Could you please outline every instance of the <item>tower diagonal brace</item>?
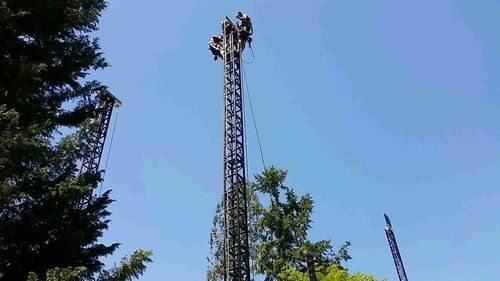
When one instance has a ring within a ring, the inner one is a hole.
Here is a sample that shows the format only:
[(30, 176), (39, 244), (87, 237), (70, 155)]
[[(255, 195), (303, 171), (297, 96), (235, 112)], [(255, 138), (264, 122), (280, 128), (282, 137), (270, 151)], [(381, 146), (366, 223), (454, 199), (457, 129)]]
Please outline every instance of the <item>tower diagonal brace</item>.
[(243, 96), (241, 84), (241, 43), (238, 39), (238, 33), (234, 25), (227, 19), (223, 23), (223, 54), (224, 80), (224, 148), (223, 156), (224, 214), (224, 226), (225, 230), (224, 241), (224, 264), (225, 268), (224, 281), (250, 281), (250, 276), (247, 210), (246, 185), (244, 145), (243, 108)]

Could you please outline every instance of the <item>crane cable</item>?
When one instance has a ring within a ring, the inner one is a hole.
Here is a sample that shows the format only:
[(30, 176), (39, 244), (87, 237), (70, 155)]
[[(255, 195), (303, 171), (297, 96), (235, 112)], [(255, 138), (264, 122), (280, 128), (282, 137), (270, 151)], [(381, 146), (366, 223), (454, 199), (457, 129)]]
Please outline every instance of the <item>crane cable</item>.
[[(244, 109), (243, 113), (243, 121), (244, 119), (243, 125), (243, 129), (244, 133), (243, 134), (244, 152), (245, 170), (244, 172), (245, 174), (247, 178), (249, 174), (248, 169), (248, 155), (247, 140), (246, 136), (247, 136), (246, 116), (246, 112)], [(252, 221), (252, 217), (250, 213), (250, 203), (248, 199), (248, 185), (249, 181), (247, 180), (245, 184), (245, 190), (247, 201), (246, 200), (247, 208), (247, 216), (248, 220), (247, 224), (248, 232), (248, 239), (250, 240), (250, 226), (253, 225)], [(252, 261), (251, 257), (250, 242), (252, 241), (248, 241), (248, 245), (249, 249), (248, 249), (250, 265), (250, 272), (253, 276), (251, 276), (250, 281), (254, 281), (254, 277), (255, 277), (253, 271), (252, 272), (253, 264), (253, 259)], [(242, 98), (242, 107), (244, 108), (245, 106), (245, 100), (243, 96)], [(244, 92), (242, 91), (242, 92), (244, 96)]]
[(244, 80), (244, 82), (246, 89), (248, 99), (252, 118), (255, 131), (258, 143), (263, 169), (265, 170), (266, 168), (263, 151), (261, 143), (257, 125), (254, 113), (252, 104), (251, 97), (247, 81), (244, 66), (242, 65), (243, 74)]
[(253, 49), (251, 45), (252, 39), (253, 38), (249, 37), (248, 42), (248, 44), (252, 54), (252, 60), (247, 62), (248, 61), (246, 61), (242, 59), (243, 63), (248, 64), (250, 64), (254, 62), (255, 58)]
[(117, 122), (119, 113), (119, 109), (117, 109), (117, 112), (115, 116), (115, 119), (112, 132), (109, 146), (104, 168), (102, 179), (99, 191), (99, 196), (100, 196), (102, 191), (104, 180), (106, 173), (109, 160), (112, 146), (115, 132)]
[[(254, 127), (259, 147), (260, 154), (263, 167), (264, 171), (266, 167), (261, 143), (259, 135), (256, 121), (251, 100), (250, 92), (247, 81), (246, 76), (245, 70), (243, 65), (241, 65), (244, 81), (245, 86), (251, 113)], [(250, 270), (252, 275), (251, 277), (251, 281), (255, 281), (255, 272), (252, 270), (254, 266), (253, 258), (250, 261)], [(245, 167), (246, 171), (245, 172), (248, 176), (248, 157), (245, 157)], [(245, 137), (244, 143), (246, 143), (246, 123), (245, 121), (243, 125), (244, 129), (244, 139)], [(252, 216), (249, 216), (249, 224), (253, 226)], [(247, 148), (246, 144), (244, 148), (245, 150), (245, 155), (247, 155)], [(246, 111), (244, 111), (244, 119), (246, 120)], [(251, 206), (247, 205), (247, 210), (250, 211), (249, 207)], [(245, 102), (243, 97), (243, 106)], [(248, 200), (246, 204), (249, 204)], [(249, 251), (251, 253), (250, 248)]]

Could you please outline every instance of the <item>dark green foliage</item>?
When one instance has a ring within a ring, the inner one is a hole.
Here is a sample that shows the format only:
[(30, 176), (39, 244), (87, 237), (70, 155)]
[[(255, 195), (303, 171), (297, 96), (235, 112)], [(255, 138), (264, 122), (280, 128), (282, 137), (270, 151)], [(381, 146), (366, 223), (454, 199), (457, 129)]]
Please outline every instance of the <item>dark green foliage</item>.
[(285, 268), (293, 267), (302, 272), (306, 272), (306, 255), (310, 255), (316, 266), (329, 266), (335, 264), (340, 266), (340, 262), (351, 259), (347, 252), (348, 242), (341, 247), (339, 253), (334, 253), (330, 240), (322, 240), (314, 243), (309, 240), (307, 234), (311, 224), (310, 217), (313, 211), (313, 201), (310, 195), (306, 194), (300, 197), (290, 188), (285, 185), (286, 171), (272, 167), (267, 169), (261, 174), (256, 176), (254, 187), (257, 191), (269, 197), (269, 203), (267, 207), (260, 210), (261, 217), (256, 224), (257, 241), (256, 250), (256, 257), (257, 273), (266, 275), (266, 280), (277, 280), (279, 273)]
[[(30, 278), (49, 276), (71, 268), (85, 269), (82, 278), (88, 278), (101, 271), (103, 265), (99, 259), (114, 252), (119, 244), (105, 245), (97, 242), (109, 225), (107, 206), (112, 202), (107, 191), (94, 199), (87, 208), (79, 208), (79, 202), (100, 182), (100, 174), (78, 177), (77, 165), (86, 149), (86, 132), (88, 128), (88, 120), (96, 115), (97, 93), (106, 88), (98, 82), (85, 80), (88, 72), (106, 67), (106, 63), (100, 51), (97, 39), (91, 33), (97, 29), (98, 20), (107, 3), (103, 0), (0, 0), (0, 280), (25, 281), (31, 271)], [(58, 132), (64, 128), (74, 128), (76, 133), (64, 136)], [(136, 266), (138, 275), (142, 272), (141, 266)]]
[[(22, 126), (34, 125), (44, 121), (43, 128), (37, 128), (48, 136), (58, 125), (78, 126), (81, 121), (90, 114), (94, 107), (90, 97), (103, 87), (96, 81), (82, 82), (88, 71), (106, 67), (106, 63), (100, 52), (97, 39), (92, 37), (90, 32), (97, 30), (98, 19), (101, 12), (106, 6), (105, 0), (0, 0), (0, 65), (0, 104), (6, 104), (8, 110), (13, 109), (21, 115), (20, 121)], [(68, 101), (77, 104), (76, 108), (69, 110), (62, 109), (62, 104)]]

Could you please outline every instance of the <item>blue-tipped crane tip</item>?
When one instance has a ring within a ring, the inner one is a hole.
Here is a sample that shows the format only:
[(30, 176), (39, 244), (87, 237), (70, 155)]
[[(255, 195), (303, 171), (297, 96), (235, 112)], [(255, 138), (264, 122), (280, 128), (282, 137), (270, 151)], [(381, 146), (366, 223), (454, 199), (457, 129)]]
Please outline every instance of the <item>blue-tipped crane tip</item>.
[(387, 225), (392, 226), (389, 218), (387, 214), (384, 214), (385, 220)]

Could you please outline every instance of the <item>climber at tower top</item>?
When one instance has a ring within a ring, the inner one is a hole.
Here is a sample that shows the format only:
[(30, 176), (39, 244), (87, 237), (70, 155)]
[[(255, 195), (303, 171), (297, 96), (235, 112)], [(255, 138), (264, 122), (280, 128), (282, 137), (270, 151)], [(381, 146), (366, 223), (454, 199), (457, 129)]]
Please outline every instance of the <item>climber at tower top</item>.
[(246, 14), (239, 11), (238, 11), (235, 16), (235, 17), (241, 21), (241, 25), (238, 24), (239, 36), (239, 41), (241, 44), (241, 50), (242, 52), (245, 47), (247, 40), (250, 46), (252, 39), (250, 36), (253, 34), (253, 30), (252, 23), (250, 17)]
[(253, 33), (253, 29), (250, 17), (246, 14), (241, 12), (237, 12), (235, 16), (235, 17), (241, 21), (241, 27), (240, 25), (241, 31), (247, 32), (245, 33), (249, 36), (251, 36)]

